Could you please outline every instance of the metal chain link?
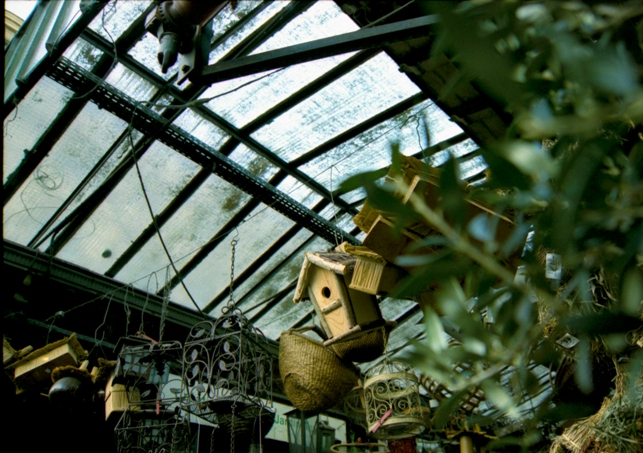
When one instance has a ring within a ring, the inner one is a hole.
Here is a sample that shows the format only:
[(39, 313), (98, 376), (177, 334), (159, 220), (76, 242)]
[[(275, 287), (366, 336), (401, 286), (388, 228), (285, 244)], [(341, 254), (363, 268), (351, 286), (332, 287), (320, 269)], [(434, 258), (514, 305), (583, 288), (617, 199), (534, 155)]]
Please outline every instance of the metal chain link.
[(215, 434), (215, 432), (218, 426), (213, 424), (213, 427), (211, 435), (210, 452), (210, 453), (214, 453)]
[(229, 294), (229, 298), (226, 307), (228, 312), (234, 311), (236, 307), (236, 303), (233, 297), (234, 282), (235, 260), (236, 250), (236, 246), (238, 242), (238, 231), (236, 235), (231, 241), (231, 252), (230, 275)]
[(234, 433), (235, 425), (235, 412), (237, 404), (236, 400), (234, 400), (231, 407), (232, 409), (231, 427), (230, 432), (231, 437), (230, 442), (230, 453), (235, 453), (235, 431)]

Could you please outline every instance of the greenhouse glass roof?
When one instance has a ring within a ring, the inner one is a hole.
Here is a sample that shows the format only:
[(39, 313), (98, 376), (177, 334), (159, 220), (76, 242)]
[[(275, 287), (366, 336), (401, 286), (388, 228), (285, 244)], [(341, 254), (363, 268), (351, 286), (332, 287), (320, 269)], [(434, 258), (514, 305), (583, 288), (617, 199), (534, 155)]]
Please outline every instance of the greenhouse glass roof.
[[(156, 4), (145, 1), (94, 2), (81, 11), (79, 2), (41, 2), (8, 49), (5, 68), (4, 175), (4, 245), (15, 245), (114, 280), (121, 286), (168, 298), (177, 305), (217, 317), (229, 297), (231, 270), (231, 241), (235, 239), (233, 295), (238, 307), (271, 339), (277, 339), (283, 330), (311, 322), (313, 310), (309, 304), (293, 304), (293, 293), (305, 251), (327, 250), (343, 240), (358, 244), (363, 235), (351, 221), (365, 200), (363, 191), (341, 192), (340, 182), (357, 173), (388, 168), (392, 143), (397, 141), (403, 154), (419, 156), (431, 149), (430, 163), (440, 166), (450, 152), (459, 159), (463, 178), (478, 178), (486, 167), (469, 132), (433, 101), (435, 97), (395, 60), (395, 49), (382, 47), (358, 50), (209, 84), (177, 83), (177, 65), (163, 75), (156, 59), (158, 40), (144, 29), (145, 18)], [(234, 9), (229, 3), (215, 18), (209, 65), (360, 30), (360, 26), (335, 1), (239, 1)], [(422, 316), (414, 302), (384, 299), (381, 306), (385, 317), (413, 327)], [(422, 333), (420, 326), (395, 331), (390, 343), (394, 346)], [(46, 27), (49, 37), (33, 31)], [(430, 137), (423, 132), (427, 123)]]

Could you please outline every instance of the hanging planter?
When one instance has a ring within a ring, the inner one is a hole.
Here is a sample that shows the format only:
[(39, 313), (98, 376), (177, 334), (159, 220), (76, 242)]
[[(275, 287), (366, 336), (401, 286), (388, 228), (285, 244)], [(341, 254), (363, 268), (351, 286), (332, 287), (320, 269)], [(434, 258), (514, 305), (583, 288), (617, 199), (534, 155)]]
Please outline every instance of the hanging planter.
[(424, 409), (421, 405), (418, 380), (411, 368), (399, 362), (385, 361), (366, 371), (364, 386), (364, 392), (367, 424), (369, 435), (378, 439), (400, 439), (415, 436), (425, 431)]

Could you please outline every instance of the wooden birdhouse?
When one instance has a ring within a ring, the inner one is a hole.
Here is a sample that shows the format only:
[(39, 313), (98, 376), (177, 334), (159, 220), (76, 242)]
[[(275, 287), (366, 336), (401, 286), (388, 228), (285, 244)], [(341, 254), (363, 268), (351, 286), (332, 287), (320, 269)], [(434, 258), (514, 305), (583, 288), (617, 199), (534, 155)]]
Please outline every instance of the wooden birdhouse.
[(17, 393), (42, 385), (50, 386), (51, 382), (51, 373), (55, 368), (63, 366), (78, 366), (79, 361), (84, 359), (88, 354), (81, 346), (74, 333), (68, 337), (45, 346), (44, 347), (34, 351), (22, 359), (8, 366), (14, 369), (14, 381), (17, 388)]
[(355, 268), (356, 258), (352, 254), (337, 252), (306, 252), (294, 298), (296, 303), (305, 298), (310, 299), (320, 320), (321, 326), (328, 338), (324, 344), (328, 346), (336, 342), (355, 338), (375, 329), (382, 327), (385, 323), (378, 306), (377, 298), (373, 295), (351, 288), (351, 284)]
[(364, 246), (355, 246), (344, 242), (334, 250), (350, 254), (356, 258), (355, 266), (349, 288), (374, 295), (381, 294), (385, 294), (392, 290), (399, 281), (407, 274), (401, 269), (386, 261), (383, 257)]

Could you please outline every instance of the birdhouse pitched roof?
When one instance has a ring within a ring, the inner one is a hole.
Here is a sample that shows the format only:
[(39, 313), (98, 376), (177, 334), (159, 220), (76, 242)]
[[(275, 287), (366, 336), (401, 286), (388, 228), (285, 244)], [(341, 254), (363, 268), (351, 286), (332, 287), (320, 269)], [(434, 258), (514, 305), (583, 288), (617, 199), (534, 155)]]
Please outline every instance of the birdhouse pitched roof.
[(306, 297), (306, 289), (310, 275), (309, 271), (312, 265), (316, 266), (322, 269), (329, 270), (341, 275), (346, 275), (354, 270), (356, 259), (352, 254), (333, 251), (331, 252), (306, 252), (304, 258), (293, 300), (296, 303)]

